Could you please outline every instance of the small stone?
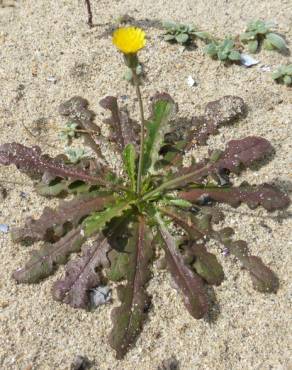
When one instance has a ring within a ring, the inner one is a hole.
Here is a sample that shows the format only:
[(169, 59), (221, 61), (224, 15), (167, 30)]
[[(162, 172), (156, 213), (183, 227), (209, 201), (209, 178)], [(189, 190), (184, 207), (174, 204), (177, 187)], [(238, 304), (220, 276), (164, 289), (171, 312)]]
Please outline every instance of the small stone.
[(85, 370), (90, 369), (92, 365), (91, 361), (89, 361), (87, 357), (79, 355), (77, 355), (73, 361), (70, 368), (72, 370)]
[(110, 302), (111, 298), (111, 289), (107, 286), (98, 286), (97, 288), (91, 289), (90, 294), (91, 305), (95, 308), (99, 306), (107, 303)]
[(6, 224), (0, 224), (0, 232), (4, 233), (8, 233), (9, 231), (9, 226)]
[(168, 359), (162, 361), (162, 363), (158, 368), (158, 370), (179, 370), (179, 363), (177, 359), (173, 356)]

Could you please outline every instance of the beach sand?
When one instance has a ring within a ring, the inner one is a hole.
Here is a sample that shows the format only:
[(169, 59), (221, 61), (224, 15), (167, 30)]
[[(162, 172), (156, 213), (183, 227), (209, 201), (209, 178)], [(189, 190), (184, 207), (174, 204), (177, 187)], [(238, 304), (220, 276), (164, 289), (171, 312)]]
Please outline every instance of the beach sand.
[[(18, 141), (26, 145), (40, 145), (44, 151), (54, 155), (62, 151), (63, 146), (57, 135), (65, 121), (58, 114), (58, 104), (75, 95), (80, 95), (90, 101), (90, 109), (96, 112), (96, 124), (101, 122), (103, 113), (97, 102), (106, 95), (123, 96), (122, 103), (126, 105), (133, 116), (137, 117), (138, 107), (133, 88), (123, 80), (124, 67), (121, 56), (112, 46), (110, 32), (116, 18), (126, 13), (134, 17), (147, 33), (148, 44), (139, 56), (145, 66), (146, 78), (142, 91), (145, 102), (157, 91), (167, 91), (179, 105), (178, 121), (201, 113), (206, 103), (225, 95), (236, 95), (242, 97), (248, 106), (248, 116), (231, 126), (222, 128), (219, 135), (209, 140), (209, 146), (223, 148), (226, 141), (251, 135), (260, 135), (270, 140), (275, 149), (275, 155), (256, 172), (244, 171), (237, 182), (247, 180), (252, 183), (270, 182), (278, 185), (285, 191), (291, 190), (291, 146), (292, 90), (271, 80), (271, 73), (278, 65), (291, 63), (291, 57), (264, 50), (254, 56), (261, 63), (249, 69), (236, 65), (227, 67), (203, 54), (202, 44), (198, 43), (198, 48), (188, 51), (177, 45), (169, 45), (161, 39), (162, 32), (155, 21), (172, 20), (194, 24), (220, 37), (237, 34), (243, 31), (248, 21), (259, 18), (277, 22), (279, 32), (284, 35), (292, 47), (292, 5), (290, 0), (232, 0), (188, 0), (174, 1), (156, 0), (92, 1), (95, 27), (90, 30), (86, 22), (86, 9), (82, 0), (32, 0), (12, 1), (3, 0), (0, 4), (0, 143)], [(194, 320), (185, 309), (180, 295), (172, 286), (169, 273), (153, 269), (153, 278), (148, 289), (153, 298), (148, 320), (134, 347), (122, 361), (117, 361), (107, 339), (111, 329), (110, 310), (118, 303), (115, 293), (112, 304), (99, 307), (94, 313), (74, 309), (54, 301), (51, 295), (51, 284), (64, 273), (63, 266), (55, 275), (36, 285), (17, 285), (11, 277), (12, 271), (25, 263), (32, 248), (12, 243), (9, 233), (0, 233), (0, 370), (57, 370), (70, 369), (70, 365), (76, 355), (86, 356), (94, 362), (93, 369), (107, 370), (156, 370), (163, 361), (174, 356), (182, 370), (292, 370), (291, 353), (291, 220), (286, 212), (268, 213), (260, 207), (254, 211), (243, 205), (236, 209), (226, 208), (226, 225), (234, 227), (237, 237), (247, 240), (252, 253), (261, 257), (279, 276), (281, 286), (276, 294), (262, 294), (253, 290), (249, 276), (231, 256), (224, 257), (218, 245), (209, 245), (224, 265), (225, 281), (215, 290), (217, 305), (211, 309), (213, 320)], [(1, 186), (7, 189), (7, 197), (1, 201), (0, 223), (12, 226), (22, 225), (26, 216), (40, 216), (44, 206), (57, 203), (35, 195), (32, 181), (12, 167), (0, 169)], [(187, 76), (192, 76), (197, 83), (193, 88), (187, 85)], [(206, 146), (198, 152), (201, 157), (207, 150)], [(36, 137), (31, 136), (25, 127), (32, 131)]]

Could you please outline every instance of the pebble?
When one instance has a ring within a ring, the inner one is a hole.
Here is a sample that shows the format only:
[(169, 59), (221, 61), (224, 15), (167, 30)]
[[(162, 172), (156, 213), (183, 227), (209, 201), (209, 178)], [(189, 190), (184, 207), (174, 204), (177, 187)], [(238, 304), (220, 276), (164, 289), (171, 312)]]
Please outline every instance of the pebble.
[(5, 233), (5, 234), (9, 232), (9, 226), (6, 224), (0, 224), (0, 232)]

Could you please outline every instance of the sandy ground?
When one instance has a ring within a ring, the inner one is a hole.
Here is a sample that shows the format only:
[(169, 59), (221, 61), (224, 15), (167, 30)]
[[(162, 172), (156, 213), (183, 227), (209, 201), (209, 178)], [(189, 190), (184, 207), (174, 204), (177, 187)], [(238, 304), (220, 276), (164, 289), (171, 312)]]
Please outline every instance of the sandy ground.
[[(183, 52), (181, 47), (164, 43), (161, 39), (161, 32), (152, 21), (169, 19), (193, 23), (220, 36), (239, 33), (253, 17), (276, 21), (292, 47), (292, 3), (288, 0), (259, 0), (256, 4), (251, 0), (184, 0), (178, 1), (152, 0), (94, 1), (94, 21), (98, 26), (90, 30), (86, 24), (86, 16), (83, 0), (37, 0), (10, 1), (4, 0), (0, 4), (0, 143), (15, 140), (27, 145), (39, 144), (52, 155), (63, 149), (57, 135), (63, 121), (56, 112), (59, 103), (72, 96), (78, 94), (88, 99), (99, 123), (103, 115), (97, 101), (106, 94), (125, 95), (124, 100), (131, 112), (137, 112), (137, 102), (133, 100), (133, 89), (121, 78), (124, 70), (122, 61), (105, 32), (118, 16), (127, 13), (143, 23), (149, 39), (147, 47), (140, 55), (146, 67), (147, 79), (142, 91), (146, 100), (157, 90), (169, 92), (180, 105), (179, 118), (187, 117), (201, 112), (206, 103), (227, 94), (239, 95), (247, 102), (249, 110), (248, 116), (231, 127), (223, 128), (220, 135), (210, 140), (210, 145), (222, 148), (226, 140), (253, 134), (263, 136), (270, 140), (276, 149), (276, 156), (256, 173), (247, 171), (240, 177), (254, 183), (273, 182), (289, 191), (289, 153), (291, 156), (291, 140), (292, 90), (273, 82), (269, 73), (260, 67), (266, 65), (273, 70), (280, 64), (291, 63), (291, 57), (263, 51), (256, 56), (262, 63), (248, 70), (237, 65), (227, 68), (203, 55), (202, 48)], [(260, 209), (253, 212), (243, 205), (235, 210), (227, 211), (227, 222), (238, 231), (237, 237), (247, 239), (252, 252), (261, 256), (266, 263), (274, 269), (280, 278), (280, 289), (276, 295), (265, 295), (254, 291), (247, 275), (231, 257), (223, 257), (216, 245), (210, 247), (218, 251), (219, 259), (223, 262), (226, 279), (221, 286), (215, 289), (219, 312), (215, 321), (195, 320), (186, 312), (179, 294), (172, 288), (168, 274), (156, 270), (148, 291), (153, 295), (153, 305), (147, 322), (137, 344), (121, 362), (117, 361), (106, 339), (111, 327), (110, 306), (103, 306), (93, 314), (73, 309), (53, 301), (50, 293), (51, 285), (62, 274), (63, 269), (37, 286), (18, 285), (10, 278), (11, 272), (27, 260), (29, 249), (12, 243), (9, 234), (0, 233), (0, 311), (0, 368), (4, 370), (67, 370), (76, 354), (84, 355), (94, 361), (94, 369), (153, 370), (165, 359), (175, 355), (182, 370), (238, 370), (266, 370), (270, 369), (287, 370), (292, 368), (289, 329), (291, 325), (291, 241), (289, 233), (291, 222), (288, 217), (277, 218)], [(21, 224), (27, 215), (38, 216), (48, 201), (34, 195), (31, 181), (12, 168), (0, 168), (1, 179), (17, 182), (24, 185), (4, 183), (9, 195), (1, 203), (0, 222), (12, 226)], [(185, 81), (190, 74), (197, 82), (197, 87), (190, 88)], [(39, 136), (33, 139), (25, 129), (24, 125)], [(36, 127), (41, 117), (40, 136)], [(6, 4), (14, 3), (15, 7), (1, 7)], [(20, 197), (21, 191), (26, 193), (26, 197)]]

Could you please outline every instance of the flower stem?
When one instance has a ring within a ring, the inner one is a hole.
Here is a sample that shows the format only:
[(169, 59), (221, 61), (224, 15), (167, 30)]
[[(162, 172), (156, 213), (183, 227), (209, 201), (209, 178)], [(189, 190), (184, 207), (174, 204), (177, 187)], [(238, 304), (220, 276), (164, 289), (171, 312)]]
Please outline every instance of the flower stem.
[(139, 84), (138, 76), (137, 76), (135, 68), (132, 68), (133, 77), (133, 81), (136, 89), (137, 98), (138, 98), (140, 114), (141, 122), (140, 143), (140, 147), (139, 162), (138, 166), (137, 187), (137, 193), (139, 197), (141, 194), (142, 176), (143, 164), (144, 144), (145, 128), (145, 124), (144, 111), (142, 98), (140, 89)]

